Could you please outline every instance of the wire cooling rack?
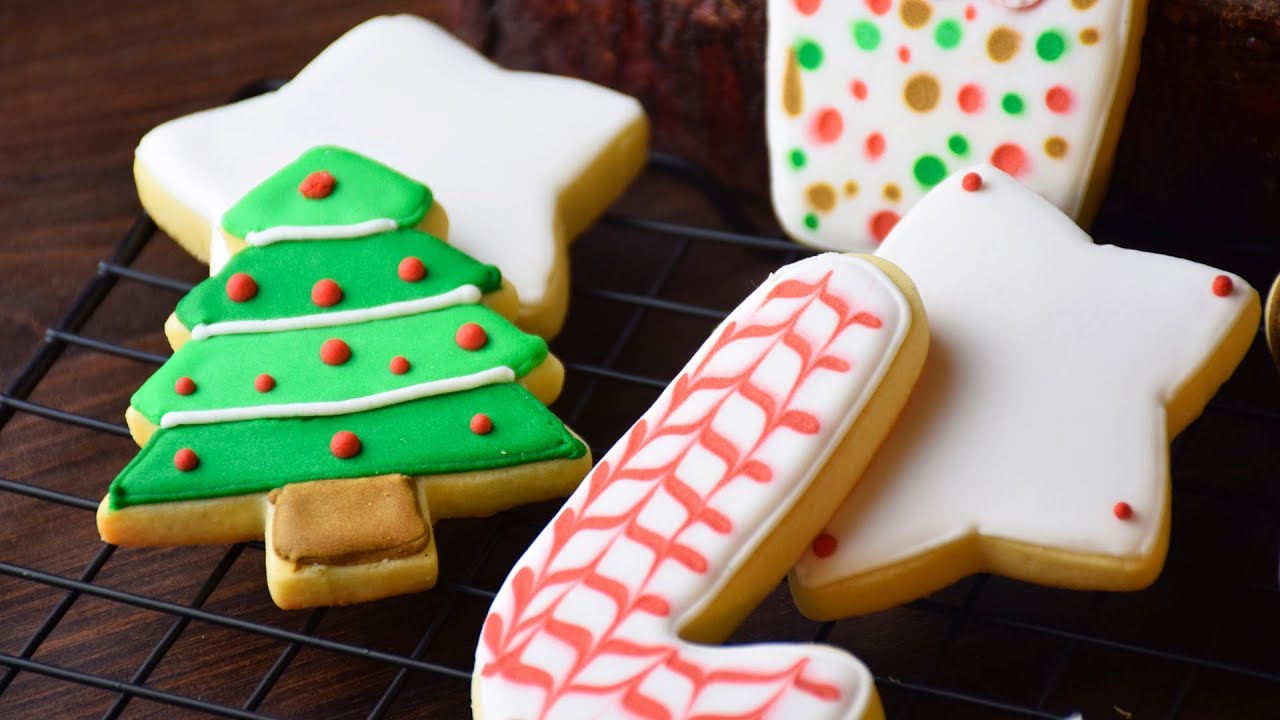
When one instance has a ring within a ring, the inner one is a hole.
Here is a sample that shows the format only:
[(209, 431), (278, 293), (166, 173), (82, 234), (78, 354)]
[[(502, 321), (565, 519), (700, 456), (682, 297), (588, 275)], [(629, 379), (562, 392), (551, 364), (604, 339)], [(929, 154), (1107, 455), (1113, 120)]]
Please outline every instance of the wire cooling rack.
[[(1059, 718), (1081, 709), (1088, 718), (1280, 718), (1280, 602), (1275, 567), (1280, 499), (1274, 478), (1280, 397), (1261, 341), (1209, 409), (1174, 445), (1174, 530), (1168, 567), (1152, 589), (1129, 594), (1075, 593), (979, 575), (904, 607), (838, 623), (813, 624), (793, 610), (784, 586), (775, 591), (731, 640), (818, 640), (847, 648), (874, 669), (889, 718)], [(260, 542), (227, 547), (132, 550), (104, 544), (62, 544), (70, 556), (49, 564), (80, 572), (52, 572), (10, 560), (11, 536), (0, 547), (0, 601), (35, 609), (34, 621), (0, 628), (14, 649), (0, 654), (0, 717), (45, 717), (48, 697), (71, 695), (85, 717), (157, 716), (272, 717), (416, 717), (428, 707), (435, 717), (468, 717), (471, 656), (485, 611), (507, 570), (552, 514), (555, 504), (543, 504), (483, 520), (445, 521), (437, 528), (442, 567), (441, 583), (430, 592), (360, 606), (285, 613), (266, 600)], [(755, 233), (759, 205), (734, 196), (696, 169), (674, 158), (655, 155), (642, 183), (659, 189), (631, 197), (574, 245), (574, 309), (553, 348), (567, 364), (566, 390), (554, 409), (592, 444), (597, 457), (642, 413), (720, 319), (770, 271), (809, 252), (787, 241)], [(191, 284), (135, 267), (158, 231), (144, 215), (135, 222), (0, 397), (0, 432), (18, 415), (39, 418), (50, 436), (73, 432), (91, 448), (130, 442), (122, 424), (32, 399), (69, 350), (110, 355), (149, 371), (166, 358), (85, 330), (125, 287), (167, 312)], [(1261, 288), (1276, 270), (1272, 249), (1157, 235), (1104, 217), (1099, 239), (1205, 259), (1239, 272)], [(85, 492), (66, 492), (54, 477), (0, 478), (0, 503), (23, 501), (37, 514), (53, 507), (70, 521), (91, 527), (99, 496), (120, 466), (100, 462)], [(64, 632), (123, 615), (126, 629), (94, 643), (60, 641)], [(187, 567), (183, 595), (145, 570), (152, 561)], [(672, 208), (654, 208), (644, 198), (667, 197)], [(689, 225), (686, 215), (710, 219)]]

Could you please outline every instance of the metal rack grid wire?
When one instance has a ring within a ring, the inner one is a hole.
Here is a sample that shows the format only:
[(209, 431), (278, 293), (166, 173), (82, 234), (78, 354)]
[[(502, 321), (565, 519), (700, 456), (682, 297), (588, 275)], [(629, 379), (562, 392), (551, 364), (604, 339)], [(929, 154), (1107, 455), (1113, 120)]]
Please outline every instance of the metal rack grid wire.
[[(1205, 718), (1205, 697), (1228, 691), (1245, 698), (1241, 717), (1271, 717), (1280, 703), (1280, 664), (1273, 656), (1237, 653), (1240, 618), (1280, 610), (1274, 568), (1278, 507), (1275, 495), (1181, 477), (1201, 478), (1207, 442), (1224, 434), (1204, 429), (1220, 422), (1249, 434), (1273, 434), (1280, 425), (1275, 396), (1237, 399), (1224, 394), (1174, 447), (1175, 507), (1191, 505), (1214, 518), (1186, 523), (1177, 514), (1170, 565), (1155, 589), (1132, 594), (1066, 593), (981, 575), (898, 609), (860, 619), (818, 624), (799, 617), (780, 587), (734, 638), (735, 642), (775, 637), (832, 642), (858, 654), (872, 667), (890, 718), (974, 717), (1059, 718), (1111, 692), (1125, 699), (1131, 693), (1107, 688), (1108, 677), (1153, 685), (1137, 695), (1148, 699), (1141, 717)], [(202, 716), (256, 718), (296, 714), (289, 708), (263, 708), (303, 653), (322, 653), (325, 663), (380, 668), (386, 681), (348, 716), (375, 718), (414, 714), (405, 688), (423, 676), (437, 679), (433, 692), (453, 694), (461, 716), (469, 695), (469, 649), (503, 572), (555, 509), (543, 506), (512, 511), (485, 521), (477, 542), (452, 547), (452, 570), (437, 588), (416, 601), (431, 610), (408, 651), (391, 651), (319, 632), (332, 610), (322, 608), (274, 622), (206, 606), (242, 556), (262, 552), (260, 542), (224, 548), (187, 603), (97, 581), (118, 550), (101, 543), (76, 577), (0, 560), (0, 576), (48, 590), (47, 612), (15, 653), (0, 653), (0, 715), (5, 715), (6, 693), (22, 673), (100, 690), (112, 698), (102, 717), (117, 719), (143, 700)], [(575, 316), (600, 337), (600, 322), (617, 329), (580, 354), (573, 338), (555, 344), (567, 367), (567, 392), (555, 409), (601, 454), (671, 379), (653, 365), (676, 368), (733, 304), (690, 302), (686, 285), (706, 283), (698, 269), (744, 263), (746, 282), (758, 282), (766, 271), (810, 253), (788, 241), (755, 233), (748, 206), (696, 169), (674, 158), (654, 155), (648, 175), (663, 177), (706, 202), (720, 227), (696, 226), (623, 211), (609, 214), (575, 246), (574, 264), (598, 267), (601, 258), (628, 265), (618, 238), (659, 250), (634, 288), (597, 285), (576, 274)], [(129, 435), (124, 426), (30, 399), (69, 347), (113, 355), (134, 363), (158, 366), (166, 357), (84, 334), (83, 329), (120, 282), (155, 288), (157, 302), (190, 289), (190, 284), (132, 267), (158, 230), (146, 216), (140, 217), (85, 285), (65, 316), (45, 333), (26, 366), (0, 396), (0, 432), (19, 413), (116, 437)], [(74, 607), (89, 601), (137, 609), (167, 619), (167, 628), (128, 678), (40, 658), (40, 651)], [(239, 702), (218, 701), (151, 681), (196, 623), (269, 645), (274, 658), (263, 672), (239, 680), (253, 687)], [(1235, 566), (1206, 571), (1194, 554), (1184, 559), (1179, 549), (1198, 544), (1218, 519), (1249, 523), (1255, 539)], [(79, 511), (89, 524), (98, 501), (30, 481), (0, 478), (0, 496), (18, 496)], [(1206, 585), (1216, 613), (1195, 623), (1204, 626), (1199, 642), (1182, 642), (1175, 629), (1201, 607), (1179, 605), (1187, 587)], [(1276, 267), (1271, 252), (1242, 247), (1228, 268), (1269, 273)], [(654, 347), (653, 338), (670, 339), (670, 325), (689, 324), (687, 346)], [(461, 648), (452, 662), (427, 659), (449, 642)], [(1130, 717), (1135, 708), (1103, 703), (1107, 717)], [(1267, 364), (1255, 346), (1245, 367)], [(1152, 628), (1132, 629), (1150, 616), (1162, 617)], [(355, 614), (386, 611), (377, 605), (346, 610)], [(106, 480), (117, 468), (102, 468)]]

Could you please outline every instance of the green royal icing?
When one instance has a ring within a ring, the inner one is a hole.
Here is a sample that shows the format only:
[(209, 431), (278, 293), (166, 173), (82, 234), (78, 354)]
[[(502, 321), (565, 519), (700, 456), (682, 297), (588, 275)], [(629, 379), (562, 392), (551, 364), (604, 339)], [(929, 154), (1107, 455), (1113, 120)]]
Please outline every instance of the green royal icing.
[[(423, 219), (432, 202), (431, 193), (425, 186), (379, 163), (342, 148), (326, 146), (311, 149), (250, 191), (222, 217), (221, 226), (234, 237), (245, 238), (248, 233), (280, 226), (350, 225), (380, 218), (391, 218), (401, 227), (413, 227)], [(337, 179), (332, 194), (322, 199), (308, 199), (299, 192), (299, 186), (309, 174), (322, 170), (330, 172)]]
[(1066, 52), (1067, 42), (1063, 32), (1056, 30), (1051, 30), (1043, 33), (1037, 38), (1036, 45), (1037, 55), (1046, 62), (1055, 62)]
[[(277, 243), (258, 248), (251, 247), (233, 256), (217, 275), (200, 283), (177, 304), (177, 318), (186, 327), (231, 320), (256, 320), (345, 311), (441, 294), (465, 284), (477, 285), (483, 293), (499, 289), (502, 277), (495, 266), (483, 264), (436, 238), (416, 230), (408, 229), (364, 238)], [(226, 279), (238, 272), (249, 273), (258, 283), (258, 295), (246, 302), (233, 302), (226, 293)], [(336, 281), (343, 291), (343, 300), (331, 307), (319, 307), (311, 301), (311, 290), (316, 281), (327, 278)], [(404, 282), (397, 274), (399, 262), (406, 256), (418, 257), (427, 269), (427, 276), (416, 282)]]
[[(261, 334), (220, 335), (186, 343), (148, 379), (132, 398), (132, 406), (157, 426), (165, 412), (351, 399), (434, 380), (467, 375), (500, 366), (510, 367), (519, 378), (536, 368), (549, 354), (543, 339), (523, 333), (492, 310), (480, 305), (467, 304), (425, 313), (356, 324)], [(457, 329), (466, 322), (477, 322), (488, 334), (488, 344), (474, 352), (460, 348), (454, 340)], [(352, 348), (350, 360), (333, 367), (320, 361), (320, 346), (329, 338), (340, 338)], [(186, 397), (175, 392), (175, 382), (183, 375), (192, 378), (198, 389)], [(263, 372), (275, 378), (276, 388), (264, 393), (256, 391), (253, 380)], [(399, 354), (410, 361), (410, 371), (400, 376), (389, 371), (390, 360)]]
[(811, 39), (803, 38), (797, 44), (795, 50), (797, 60), (801, 67), (807, 70), (816, 70), (822, 63), (824, 54), (820, 45)]
[(860, 49), (867, 51), (875, 50), (879, 46), (881, 39), (881, 33), (877, 26), (872, 22), (865, 20), (857, 20), (852, 27), (852, 33), (855, 42)]
[(959, 21), (952, 19), (947, 19), (940, 22), (935, 31), (935, 42), (943, 49), (948, 50), (956, 48), (961, 42), (963, 35), (963, 28)]
[(1022, 114), (1025, 108), (1025, 103), (1020, 95), (1011, 92), (1004, 95), (1001, 100), (1001, 107), (1008, 115), (1018, 115)]
[[(480, 471), (555, 459), (582, 457), (586, 448), (535, 398), (520, 385), (505, 383), (464, 392), (432, 397), (355, 414), (327, 417), (275, 419), (160, 429), (111, 484), (108, 503), (112, 509), (151, 503), (203, 499), (263, 492), (291, 483), (320, 479), (352, 478), (392, 473), (419, 475)], [(352, 431), (360, 438), (362, 450), (351, 459), (338, 459), (328, 450), (331, 437), (340, 430)], [(200, 464), (190, 472), (177, 471), (172, 458), (182, 447), (195, 450)], [(486, 413), (493, 421), (493, 430), (484, 436), (469, 432), (469, 420), (476, 413)]]

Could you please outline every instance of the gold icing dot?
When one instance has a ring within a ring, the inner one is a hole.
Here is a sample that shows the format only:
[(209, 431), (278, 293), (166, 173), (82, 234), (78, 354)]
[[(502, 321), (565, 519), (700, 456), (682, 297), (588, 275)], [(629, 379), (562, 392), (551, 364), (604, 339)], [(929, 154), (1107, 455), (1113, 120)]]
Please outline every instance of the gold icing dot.
[(1002, 63), (1008, 61), (1017, 53), (1020, 43), (1020, 37), (1017, 32), (1009, 28), (1001, 26), (993, 30), (987, 39), (987, 51), (990, 58), (997, 63)]
[(897, 202), (901, 197), (901, 191), (897, 184), (891, 182), (884, 185), (882, 192), (884, 198), (890, 201)]
[(828, 212), (835, 207), (837, 198), (835, 189), (829, 184), (825, 182), (811, 184), (806, 190), (806, 195), (809, 202), (817, 211), (824, 213)]
[(938, 81), (930, 75), (925, 73), (920, 73), (909, 78), (904, 88), (904, 97), (907, 104), (912, 110), (921, 113), (929, 112), (937, 105), (940, 95), (940, 87)]
[(853, 180), (849, 180), (844, 183), (843, 191), (846, 197), (853, 197), (859, 192), (859, 186), (857, 182)]
[(1082, 30), (1079, 35), (1079, 39), (1082, 44), (1087, 46), (1092, 45), (1098, 42), (1100, 35), (1098, 29), (1090, 27)]
[(1074, 8), (1081, 11), (1087, 10), (1096, 4), (1097, 0), (1071, 0), (1071, 3)]
[(794, 49), (789, 49), (782, 85), (782, 102), (784, 111), (788, 116), (795, 117), (800, 115), (803, 110), (803, 87), (800, 69)]
[(930, 18), (932, 13), (932, 8), (928, 3), (923, 0), (905, 0), (901, 6), (900, 11), (900, 15), (903, 22), (908, 28), (918, 29), (926, 25)]
[(1068, 147), (1068, 143), (1064, 138), (1057, 136), (1052, 136), (1047, 138), (1044, 144), (1044, 150), (1047, 156), (1054, 158), (1062, 158), (1067, 153)]

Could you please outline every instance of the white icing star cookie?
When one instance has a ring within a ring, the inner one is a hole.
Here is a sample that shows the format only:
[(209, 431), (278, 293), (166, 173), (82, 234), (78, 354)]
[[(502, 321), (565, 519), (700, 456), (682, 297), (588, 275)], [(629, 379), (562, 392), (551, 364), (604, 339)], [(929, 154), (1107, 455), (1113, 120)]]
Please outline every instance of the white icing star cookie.
[(449, 211), (451, 242), (479, 260), (496, 264), (517, 289), (521, 304), (520, 325), (539, 334), (552, 335), (559, 330), (567, 304), (568, 278), (566, 245), (615, 199), (644, 164), (647, 151), (647, 121), (638, 101), (613, 91), (574, 79), (502, 70), (435, 25), (410, 15), (375, 18), (353, 29), (318, 56), (279, 92), (176, 119), (149, 131), (137, 148), (135, 170), (141, 200), (158, 224), (200, 259), (210, 259), (215, 273), (227, 250), (209, 238), (223, 212), (255, 185), (313, 145), (340, 145), (373, 158), (431, 186)]
[(1258, 294), (1239, 277), (1185, 259), (1098, 245), (1048, 202), (992, 166), (953, 175), (920, 202), (887, 238), (878, 254), (901, 267), (916, 282), (928, 313), (932, 341), (925, 369), (902, 415), (862, 479), (791, 574), (791, 586), (799, 608), (814, 618), (831, 618), (882, 609), (929, 593), (971, 573), (988, 570), (1032, 582), (1082, 589), (1134, 590), (1153, 582), (1163, 563), (1169, 532), (1169, 441), (1195, 418), (1243, 357), (1255, 334), (1259, 316)]
[(829, 249), (862, 250), (874, 248), (908, 209), (951, 171), (975, 162), (988, 162), (1020, 179), (1068, 214), (1087, 223), (1100, 201), (1136, 71), (1147, 0), (853, 0), (768, 0), (769, 36), (766, 105), (774, 208), (786, 232), (801, 242)]

